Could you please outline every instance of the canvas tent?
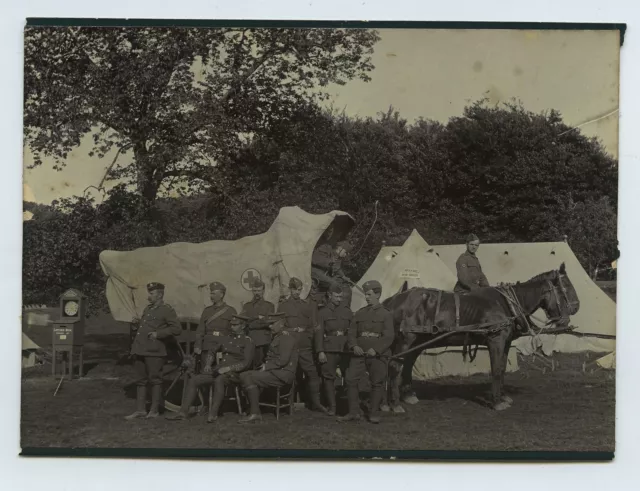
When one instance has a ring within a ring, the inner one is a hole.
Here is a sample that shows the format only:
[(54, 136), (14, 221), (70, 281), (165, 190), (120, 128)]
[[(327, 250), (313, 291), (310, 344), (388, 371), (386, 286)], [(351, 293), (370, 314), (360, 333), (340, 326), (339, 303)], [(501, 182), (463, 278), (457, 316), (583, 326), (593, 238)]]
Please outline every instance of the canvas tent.
[(36, 365), (37, 358), (36, 357), (36, 352), (41, 348), (31, 340), (26, 334), (22, 333), (22, 367), (25, 368), (32, 367)]
[(234, 241), (212, 241), (201, 243), (175, 243), (160, 247), (144, 248), (131, 251), (103, 251), (100, 255), (100, 264), (107, 278), (106, 295), (112, 315), (118, 321), (130, 322), (135, 317), (139, 317), (147, 303), (146, 285), (150, 282), (160, 282), (166, 285), (165, 299), (176, 311), (179, 317), (198, 319), (206, 305), (210, 304), (208, 284), (213, 281), (223, 282), (227, 289), (225, 302), (239, 310), (242, 304), (251, 299), (250, 282), (253, 277), (260, 277), (265, 284), (265, 299), (276, 304), (281, 296), (288, 293), (288, 282), (291, 277), (298, 277), (304, 284), (302, 296), (307, 296), (311, 285), (311, 255), (320, 237), (332, 243), (344, 239), (354, 221), (348, 214), (338, 211), (322, 214), (310, 214), (297, 207), (283, 207), (268, 231), (263, 234), (245, 237)]
[[(408, 287), (426, 287), (452, 291), (456, 282), (456, 277), (440, 259), (417, 231), (413, 230), (409, 237), (401, 247), (383, 247), (369, 269), (357, 283), (360, 287), (370, 279), (377, 279), (382, 285), (382, 300), (390, 297), (399, 291), (406, 281)], [(444, 348), (428, 349), (419, 356), (414, 366), (413, 377), (417, 380), (425, 380), (445, 376), (466, 376), (478, 373), (490, 373), (490, 362), (487, 350), (480, 348), (474, 361), (463, 361), (461, 348), (457, 347)], [(352, 288), (352, 310), (356, 311), (367, 304), (360, 289)], [(507, 371), (517, 371), (517, 357), (514, 349), (509, 355)]]
[[(600, 335), (604, 337), (582, 337), (573, 334), (551, 335), (542, 335), (534, 337), (524, 337), (515, 341), (514, 346), (523, 353), (528, 354), (539, 348), (547, 355), (557, 352), (612, 352), (615, 348), (615, 339), (606, 339), (615, 336), (616, 312), (615, 302), (595, 284), (584, 270), (568, 244), (563, 242), (539, 243), (481, 244), (477, 254), (484, 272), (492, 286), (501, 282), (510, 282), (525, 281), (540, 273), (559, 268), (564, 261), (569, 276), (576, 290), (580, 303), (580, 308), (577, 314), (571, 317), (571, 325), (577, 326), (576, 333), (586, 333)], [(457, 259), (465, 250), (465, 245), (443, 245), (432, 247), (452, 273), (456, 271), (455, 264)], [(540, 311), (535, 314), (546, 320), (544, 312)]]

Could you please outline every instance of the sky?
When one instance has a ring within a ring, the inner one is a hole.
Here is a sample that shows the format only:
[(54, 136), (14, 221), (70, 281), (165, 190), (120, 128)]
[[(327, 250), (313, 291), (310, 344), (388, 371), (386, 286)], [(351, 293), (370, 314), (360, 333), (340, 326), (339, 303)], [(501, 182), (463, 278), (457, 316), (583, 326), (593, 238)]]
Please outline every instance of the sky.
[[(518, 98), (528, 110), (536, 112), (552, 109), (560, 111), (567, 125), (576, 126), (586, 123), (580, 130), (586, 135), (599, 138), (608, 152), (617, 158), (618, 150), (619, 54), (620, 48), (618, 31), (534, 31), (508, 30), (378, 29), (381, 39), (374, 47), (372, 80), (366, 83), (359, 80), (350, 81), (344, 86), (335, 85), (328, 88), (331, 97), (328, 103), (352, 116), (374, 116), (392, 106), (411, 122), (421, 117), (446, 123), (451, 117), (461, 116), (465, 106), (487, 96), (492, 105)], [(24, 173), (25, 200), (48, 204), (55, 199), (82, 194), (88, 186), (98, 186), (115, 152), (102, 159), (87, 156), (92, 139), (88, 136), (81, 145), (69, 154), (63, 172), (54, 171), (49, 159), (42, 166)], [(25, 168), (32, 162), (33, 157), (29, 149), (25, 147), (24, 156)], [(587, 122), (606, 116), (594, 122)]]

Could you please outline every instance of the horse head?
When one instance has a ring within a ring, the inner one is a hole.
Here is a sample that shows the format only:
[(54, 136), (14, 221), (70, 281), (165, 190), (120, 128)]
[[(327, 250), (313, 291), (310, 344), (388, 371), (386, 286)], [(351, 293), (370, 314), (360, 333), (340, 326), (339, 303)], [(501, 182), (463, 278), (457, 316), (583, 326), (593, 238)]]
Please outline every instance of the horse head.
[(570, 316), (575, 314), (579, 311), (580, 303), (575, 288), (566, 272), (566, 268), (563, 262), (558, 270), (551, 271), (538, 276), (537, 278), (545, 281), (546, 285), (540, 307), (543, 309), (547, 317), (561, 327), (565, 327), (569, 324)]

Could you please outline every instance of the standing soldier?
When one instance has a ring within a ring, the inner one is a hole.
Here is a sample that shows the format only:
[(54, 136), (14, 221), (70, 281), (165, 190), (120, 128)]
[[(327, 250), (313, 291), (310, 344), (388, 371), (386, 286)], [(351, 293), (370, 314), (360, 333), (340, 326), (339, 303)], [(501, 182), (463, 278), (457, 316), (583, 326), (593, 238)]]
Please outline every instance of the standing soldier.
[(313, 345), (314, 329), (316, 325), (317, 310), (315, 304), (299, 298), (303, 287), (302, 281), (294, 277), (289, 282), (290, 297), (279, 304), (278, 311), (286, 315), (286, 330), (295, 336), (298, 350), (298, 365), (307, 378), (309, 402), (311, 409), (327, 413), (327, 409), (322, 406), (320, 400), (320, 377), (314, 360)]
[(489, 283), (483, 272), (476, 254), (480, 244), (479, 238), (474, 234), (470, 234), (466, 239), (466, 252), (461, 255), (456, 262), (458, 280), (454, 288), (454, 292), (459, 293), (466, 293), (481, 287), (488, 287)]
[[(165, 342), (173, 336), (181, 335), (181, 329), (175, 310), (163, 301), (165, 287), (160, 283), (149, 283), (147, 287), (149, 305), (144, 309), (138, 330), (132, 344), (131, 353), (135, 358), (134, 366), (137, 390), (136, 395), (136, 411), (125, 418), (129, 420), (145, 417), (154, 418), (158, 416), (162, 397), (162, 368), (165, 362), (167, 354)], [(151, 383), (152, 395), (151, 406), (149, 412), (145, 412), (147, 389), (147, 383)]]
[(291, 384), (295, 381), (298, 358), (298, 353), (295, 336), (284, 330), (285, 320), (278, 314), (274, 314), (269, 320), (271, 324), (270, 328), (273, 334), (273, 338), (269, 346), (264, 364), (257, 370), (243, 372), (240, 376), (241, 383), (250, 403), (250, 412), (249, 417), (239, 420), (240, 423), (258, 422), (262, 420), (259, 404), (260, 389), (270, 387), (283, 387)]
[(370, 423), (380, 423), (378, 412), (383, 395), (383, 386), (387, 375), (386, 364), (382, 357), (390, 356), (390, 348), (394, 338), (393, 318), (392, 313), (383, 306), (379, 301), (382, 289), (379, 281), (367, 281), (363, 286), (366, 300), (368, 305), (359, 310), (354, 316), (349, 328), (347, 344), (352, 354), (346, 378), (348, 393), (349, 412), (346, 416), (338, 418), (338, 421), (360, 420), (358, 385), (361, 379), (365, 377), (368, 371), (371, 386), (369, 418)]
[(251, 285), (253, 295), (253, 299), (243, 305), (242, 315), (249, 318), (248, 327), (248, 334), (254, 343), (255, 349), (253, 368), (256, 369), (263, 363), (266, 356), (266, 352), (271, 341), (271, 333), (268, 322), (266, 322), (267, 317), (275, 312), (275, 306), (270, 302), (264, 300), (265, 284), (257, 277)]
[(318, 312), (318, 321), (315, 332), (315, 347), (318, 354), (318, 360), (321, 364), (321, 373), (326, 397), (329, 404), (328, 415), (335, 416), (336, 410), (336, 397), (335, 390), (336, 368), (340, 366), (341, 371), (344, 375), (346, 367), (344, 362), (346, 358), (343, 353), (345, 349), (347, 338), (347, 334), (353, 315), (352, 311), (342, 303), (343, 289), (338, 285), (332, 285), (329, 290), (329, 303)]
[[(226, 293), (226, 288), (221, 282), (212, 282), (210, 285), (210, 298), (213, 305), (205, 307), (195, 334), (194, 354), (200, 354), (204, 352), (210, 351), (214, 353), (218, 350), (223, 341), (232, 334), (231, 325), (232, 317), (238, 313), (232, 306), (227, 305), (224, 301), (224, 297)], [(206, 352), (203, 357), (206, 359), (207, 355)]]
[(212, 406), (207, 419), (209, 423), (216, 421), (219, 410), (223, 400), (226, 387), (231, 384), (240, 384), (240, 373), (250, 369), (254, 358), (254, 347), (250, 338), (243, 333), (247, 319), (241, 316), (233, 316), (231, 323), (232, 335), (223, 339), (216, 352), (221, 354), (220, 362), (213, 367), (215, 354), (210, 350), (204, 364), (203, 373), (192, 377), (189, 381), (180, 411), (165, 418), (172, 420), (187, 420), (189, 408), (196, 399), (198, 389), (213, 385), (214, 389)]

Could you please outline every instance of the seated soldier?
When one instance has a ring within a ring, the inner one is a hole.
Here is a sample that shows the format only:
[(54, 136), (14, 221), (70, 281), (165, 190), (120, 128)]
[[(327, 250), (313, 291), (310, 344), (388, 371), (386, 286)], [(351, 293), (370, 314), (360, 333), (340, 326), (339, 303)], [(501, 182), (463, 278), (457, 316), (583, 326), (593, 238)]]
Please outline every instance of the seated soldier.
[(259, 406), (260, 389), (268, 387), (282, 387), (292, 384), (295, 379), (298, 357), (295, 336), (284, 330), (285, 320), (281, 314), (272, 314), (269, 318), (269, 322), (274, 321), (270, 326), (273, 336), (264, 364), (259, 370), (248, 371), (241, 374), (240, 379), (250, 403), (250, 412), (249, 417), (239, 420), (240, 423), (260, 422), (262, 418)]
[[(198, 389), (212, 385), (214, 386), (213, 400), (207, 421), (210, 423), (216, 421), (219, 409), (224, 397), (225, 389), (229, 384), (239, 384), (241, 372), (250, 369), (253, 361), (254, 353), (254, 346), (252, 340), (243, 333), (248, 318), (234, 315), (231, 322), (232, 335), (224, 338), (215, 351), (209, 350), (203, 368), (203, 373), (192, 377), (189, 381), (183, 403), (179, 412), (165, 417), (170, 420), (187, 420), (189, 408), (195, 400)], [(215, 353), (221, 353), (220, 362), (213, 367)]]

